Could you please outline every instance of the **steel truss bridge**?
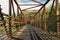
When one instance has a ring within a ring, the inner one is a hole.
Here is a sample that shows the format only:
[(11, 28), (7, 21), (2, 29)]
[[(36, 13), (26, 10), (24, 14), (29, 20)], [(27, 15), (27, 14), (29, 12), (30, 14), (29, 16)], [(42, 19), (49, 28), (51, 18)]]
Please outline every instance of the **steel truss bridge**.
[[(0, 33), (0, 40), (60, 40), (59, 36), (60, 37), (60, 14), (59, 14), (59, 5), (58, 2), (59, 0), (52, 0), (53, 1), (51, 7), (49, 14), (52, 14), (53, 8), (54, 7), (54, 3), (56, 4), (56, 7), (55, 7), (56, 8), (56, 20), (54, 21), (54, 20), (51, 20), (56, 23), (56, 31), (57, 31), (57, 35), (56, 36), (51, 35), (48, 31), (48, 26), (47, 26), (48, 24), (47, 24), (47, 19), (46, 18), (47, 18), (46, 9), (47, 8), (46, 6), (51, 0), (46, 0), (46, 2), (45, 3), (42, 3), (35, 0), (32, 0), (34, 2), (38, 3), (38, 4), (20, 4), (17, 2), (17, 0), (9, 0), (9, 6), (8, 7), (9, 7), (9, 10), (8, 11), (9, 11), (9, 14), (6, 14), (4, 12), (2, 12), (3, 9), (1, 8), (1, 5), (0, 5), (0, 24), (2, 24), (3, 25), (3, 28), (5, 32), (2, 33)], [(32, 16), (32, 18), (29, 19), (29, 20), (26, 20), (26, 18), (24, 14), (23, 11), (29, 10), (28, 9), (32, 9), (32, 8), (35, 8), (41, 6), (40, 9), (34, 14), (34, 16)], [(27, 8), (22, 10), (20, 6), (34, 6), (34, 7)], [(15, 8), (14, 8), (14, 5), (13, 2), (15, 2), (16, 5), (17, 7), (17, 13), (15, 13)], [(14, 32), (12, 31), (13, 29), (12, 29), (12, 24), (15, 25), (16, 31)], [(42, 24), (44, 25), (44, 30), (42, 29)], [(41, 20), (42, 17), (40, 16), (43, 15), (43, 20)], [(12, 16), (12, 11), (14, 15)], [(7, 20), (4, 18), (7, 17)], [(41, 10), (42, 10), (42, 14), (41, 14)], [(4, 17), (4, 16), (6, 16)], [(42, 22), (43, 21), (43, 23)], [(33, 24), (35, 24), (33, 25)], [(35, 6), (34, 5), (35, 5)], [(48, 21), (49, 22), (49, 21)], [(22, 27), (21, 26), (22, 26)], [(21, 27), (21, 28), (20, 28)], [(13, 33), (12, 32), (13, 32)], [(57, 36), (57, 37), (56, 37)]]

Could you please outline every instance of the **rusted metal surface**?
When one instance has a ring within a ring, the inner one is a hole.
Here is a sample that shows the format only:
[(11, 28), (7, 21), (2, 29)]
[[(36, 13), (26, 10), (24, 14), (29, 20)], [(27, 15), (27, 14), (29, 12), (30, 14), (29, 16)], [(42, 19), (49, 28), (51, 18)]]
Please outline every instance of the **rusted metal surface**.
[(43, 7), (51, 0), (47, 0), (46, 2), (38, 11), (33, 17), (33, 18), (43, 9), (41, 8), (45, 8)]
[(42, 27), (41, 24), (41, 14), (39, 12), (39, 20), (40, 28), (40, 32), (42, 30), (41, 27)]
[(38, 27), (38, 16), (39, 15), (35, 16), (35, 26)]
[(36, 25), (38, 28), (38, 14), (36, 17)]
[(35, 28), (36, 26), (36, 17), (34, 18), (35, 22)]
[(45, 32), (47, 32), (47, 28), (46, 19), (46, 7), (44, 7), (43, 12), (44, 18), (43, 16), (44, 20), (44, 28)]
[(14, 17), (16, 16), (14, 7), (13, 2), (13, 0), (12, 1), (12, 3), (11, 1), (13, 11)]
[(58, 1), (60, 0), (56, 0), (56, 10), (57, 22), (57, 31), (58, 35), (57, 33), (58, 37), (60, 34), (60, 22), (57, 21), (60, 20), (59, 17), (59, 12)]
[(17, 5), (17, 16), (19, 16), (19, 9)]
[[(11, 23), (11, 19), (12, 21), (11, 17), (9, 17), (9, 29), (8, 36), (9, 34), (8, 40), (11, 40), (12, 38), (12, 33), (11, 26), (12, 28)], [(11, 4), (12, 0), (9, 0), (9, 16), (11, 16), (11, 12), (12, 14), (11, 10), (12, 6), (11, 8), (12, 5)]]
[(21, 13), (21, 19), (24, 15), (17, 1), (18, 0), (14, 0), (14, 1), (19, 9)]
[(14, 1), (21, 12), (22, 15), (24, 15), (19, 5), (16, 0), (14, 0)]

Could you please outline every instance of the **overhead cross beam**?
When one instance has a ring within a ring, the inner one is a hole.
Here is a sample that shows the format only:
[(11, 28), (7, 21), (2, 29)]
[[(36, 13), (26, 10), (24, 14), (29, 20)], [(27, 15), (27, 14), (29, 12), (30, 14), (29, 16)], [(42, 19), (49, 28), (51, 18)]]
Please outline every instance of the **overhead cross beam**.
[(32, 6), (39, 5), (41, 4), (19, 4), (19, 6)]
[(32, 0), (32, 1), (40, 4), (43, 5), (43, 4), (35, 0)]
[[(21, 11), (23, 11), (34, 8), (41, 6), (43, 6), (41, 4), (20, 4), (20, 6), (34, 6), (29, 8), (24, 9)], [(37, 5), (35, 6), (33, 5)]]
[(23, 11), (34, 8), (41, 6), (42, 5), (39, 5), (32, 7), (21, 10)]
[(39, 9), (37, 13), (34, 13), (36, 14), (32, 17), (35, 17), (41, 10), (41, 9), (45, 7), (45, 5), (51, 0), (47, 0), (45, 4)]

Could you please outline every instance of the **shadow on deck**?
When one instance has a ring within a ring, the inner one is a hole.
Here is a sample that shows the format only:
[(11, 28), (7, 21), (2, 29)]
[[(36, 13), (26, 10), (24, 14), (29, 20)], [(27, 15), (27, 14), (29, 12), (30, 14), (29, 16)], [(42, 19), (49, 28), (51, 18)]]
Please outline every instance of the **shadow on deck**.
[(23, 40), (25, 39), (21, 39), (14, 37), (12, 37), (12, 39), (17, 40)]

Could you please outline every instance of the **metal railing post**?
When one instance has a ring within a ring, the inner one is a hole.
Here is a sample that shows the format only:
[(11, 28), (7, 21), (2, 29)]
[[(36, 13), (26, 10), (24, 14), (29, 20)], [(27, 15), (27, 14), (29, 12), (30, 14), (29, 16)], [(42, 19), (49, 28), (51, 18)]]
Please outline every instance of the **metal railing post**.
[(47, 32), (47, 28), (46, 21), (46, 8), (45, 6), (43, 10), (44, 20), (44, 28), (45, 32)]
[(58, 35), (57, 33), (58, 37), (60, 34), (60, 26), (59, 23), (60, 25), (59, 20), (60, 20), (59, 17), (59, 13), (58, 4), (58, 0), (56, 0), (56, 10), (57, 22), (57, 31)]
[(39, 12), (39, 18), (40, 30), (41, 32), (41, 14)]
[[(12, 39), (12, 35), (11, 24), (11, 17), (9, 17), (9, 39), (7, 40), (11, 40)], [(12, 0), (9, 0), (9, 16), (11, 16), (11, 4)]]
[(19, 14), (19, 9), (17, 5), (17, 17)]

